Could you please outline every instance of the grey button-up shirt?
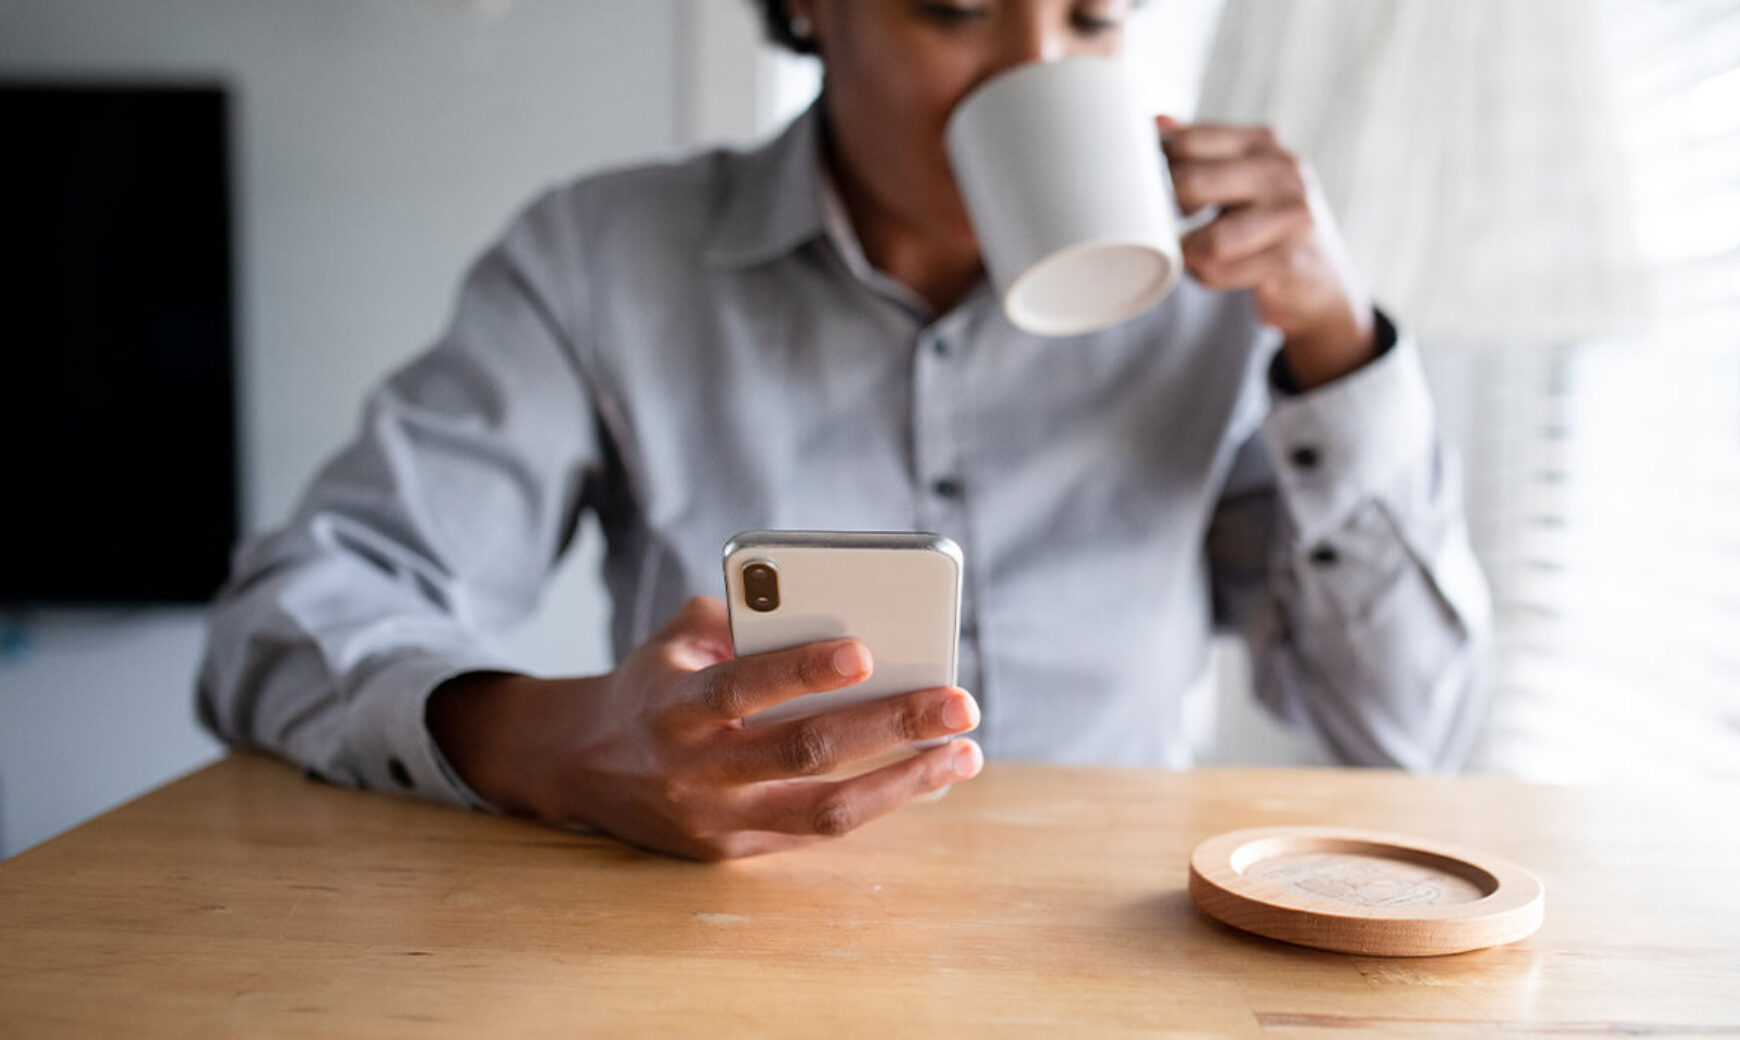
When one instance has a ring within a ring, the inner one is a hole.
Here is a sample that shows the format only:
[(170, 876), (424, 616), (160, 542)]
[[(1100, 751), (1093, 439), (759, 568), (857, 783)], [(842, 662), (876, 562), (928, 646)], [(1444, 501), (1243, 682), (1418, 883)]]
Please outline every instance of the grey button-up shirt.
[(1251, 642), (1258, 697), (1281, 716), (1316, 731), (1344, 761), (1425, 769), (1457, 764), (1474, 731), (1488, 601), (1459, 516), (1457, 468), (1437, 432), (1415, 349), (1404, 336), (1360, 372), (1306, 394), (1286, 395), (1269, 375), (1278, 337), (1256, 321), (1248, 294), (1211, 292), (1187, 280), (1151, 312), (1103, 333), (1049, 340), (1014, 330), (984, 286), (945, 316), (866, 264), (821, 174), (814, 110), (768, 146), (590, 177), (542, 196), (473, 268), (445, 337), (374, 394), (357, 437), (325, 468), (286, 527), (241, 548), (215, 610), (199, 695), (202, 719), (229, 741), (273, 749), (332, 779), (467, 801), (426, 733), (424, 701), (441, 681), (474, 670), (513, 670), (490, 636), (526, 617), (585, 509), (602, 520), (617, 655), (643, 641), (691, 595), (722, 595), (721, 545), (744, 528), (922, 529), (953, 537), (966, 558), (960, 683), (981, 698), (983, 744), (990, 759), (1183, 766), (1190, 760), (1182, 696), (1203, 671), (1212, 631), (1236, 628)]

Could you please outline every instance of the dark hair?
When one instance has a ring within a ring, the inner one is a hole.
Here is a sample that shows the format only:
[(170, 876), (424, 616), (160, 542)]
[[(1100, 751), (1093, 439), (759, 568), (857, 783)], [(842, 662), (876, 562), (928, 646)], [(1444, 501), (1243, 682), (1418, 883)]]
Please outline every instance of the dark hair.
[(792, 20), (785, 0), (755, 0), (762, 17), (766, 38), (776, 45), (798, 54), (813, 55), (819, 53), (815, 40), (809, 37), (797, 35), (792, 28)]
[[(805, 36), (800, 36), (793, 32), (792, 21), (787, 5), (787, 0), (753, 0), (762, 17), (765, 37), (774, 44), (795, 53), (808, 55), (820, 54), (815, 39)], [(1138, 8), (1144, 6), (1148, 0), (1135, 0), (1133, 7)]]

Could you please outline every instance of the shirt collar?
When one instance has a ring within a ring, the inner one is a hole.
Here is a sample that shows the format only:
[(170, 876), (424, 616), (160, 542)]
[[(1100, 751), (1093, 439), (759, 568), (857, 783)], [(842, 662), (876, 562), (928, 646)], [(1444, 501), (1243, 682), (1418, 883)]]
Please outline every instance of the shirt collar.
[(818, 154), (815, 170), (824, 231), (849, 273), (860, 282), (927, 321), (932, 317), (928, 304), (913, 290), (872, 266), (852, 225), (849, 213), (826, 163)]
[(852, 226), (850, 216), (833, 177), (823, 156), (818, 152), (815, 164), (816, 183), (823, 229), (851, 273), (861, 280), (869, 280), (874, 273)]
[(820, 97), (781, 134), (758, 150), (735, 154), (726, 166), (726, 198), (703, 252), (707, 263), (726, 268), (753, 266), (785, 256), (811, 241), (827, 238), (852, 276), (927, 322), (932, 316), (926, 303), (916, 292), (872, 267), (863, 249), (822, 150), (822, 101)]
[(752, 266), (784, 255), (831, 230), (824, 215), (823, 158), (821, 147), (821, 103), (819, 99), (772, 141), (757, 149), (735, 155), (726, 165), (726, 197), (703, 252), (708, 263), (729, 267)]

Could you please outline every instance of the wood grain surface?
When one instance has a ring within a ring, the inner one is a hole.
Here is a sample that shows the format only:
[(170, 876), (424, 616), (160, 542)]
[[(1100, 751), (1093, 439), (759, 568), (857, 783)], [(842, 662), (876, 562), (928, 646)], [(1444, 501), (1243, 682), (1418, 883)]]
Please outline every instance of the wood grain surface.
[[(1093, 1036), (1740, 1036), (1740, 838), (1734, 789), (1596, 790), (1353, 771), (1103, 771), (996, 765), (936, 803), (915, 806), (830, 845), (713, 867), (645, 855), (601, 838), (566, 835), (519, 822), (321, 786), (270, 760), (240, 755), (184, 779), (0, 865), (0, 1037), (459, 1037), (686, 1036), (721, 1037)], [(1190, 851), (1205, 838), (1230, 829), (1279, 824), (1329, 824), (1397, 831), (1493, 852), (1535, 871), (1550, 894), (1544, 927), (1516, 944), (1428, 960), (1390, 960), (1314, 951), (1236, 932), (1194, 909), (1185, 890)]]

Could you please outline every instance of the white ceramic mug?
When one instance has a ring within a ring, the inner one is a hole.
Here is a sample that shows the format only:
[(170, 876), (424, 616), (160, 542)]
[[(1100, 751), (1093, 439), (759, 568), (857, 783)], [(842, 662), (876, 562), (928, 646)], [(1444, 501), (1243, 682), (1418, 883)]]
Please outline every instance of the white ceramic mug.
[(1019, 328), (1041, 335), (1066, 336), (1098, 330), (1128, 320), (1157, 303), (1173, 286), (1182, 272), (1179, 218), (1155, 123), (1140, 110), (1124, 63), (1106, 58), (1076, 57), (1053, 62), (1022, 65), (993, 77), (970, 93), (951, 114), (945, 131), (949, 160), (978, 238), (989, 276), (1010, 321)]

